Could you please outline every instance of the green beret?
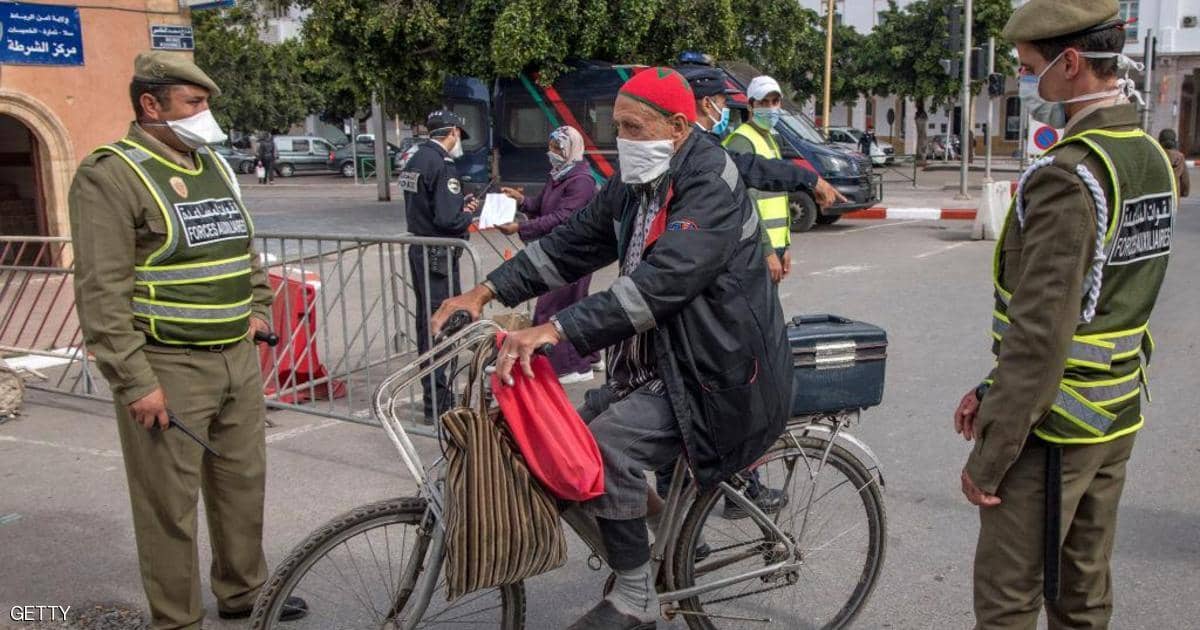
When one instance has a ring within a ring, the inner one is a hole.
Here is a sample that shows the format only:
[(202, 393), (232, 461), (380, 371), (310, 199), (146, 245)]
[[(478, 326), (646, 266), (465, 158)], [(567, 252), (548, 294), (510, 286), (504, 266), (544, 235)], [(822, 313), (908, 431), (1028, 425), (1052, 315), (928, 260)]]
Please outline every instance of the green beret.
[(134, 61), (134, 78), (147, 83), (176, 85), (181, 84), (192, 84), (207, 89), (212, 97), (219, 96), (221, 92), (217, 84), (184, 54), (165, 51), (152, 51), (139, 54)]
[(1029, 42), (1049, 39), (1081, 32), (1114, 20), (1119, 13), (1117, 0), (1031, 0), (1013, 12), (1002, 33), (1002, 37), (1011, 42)]

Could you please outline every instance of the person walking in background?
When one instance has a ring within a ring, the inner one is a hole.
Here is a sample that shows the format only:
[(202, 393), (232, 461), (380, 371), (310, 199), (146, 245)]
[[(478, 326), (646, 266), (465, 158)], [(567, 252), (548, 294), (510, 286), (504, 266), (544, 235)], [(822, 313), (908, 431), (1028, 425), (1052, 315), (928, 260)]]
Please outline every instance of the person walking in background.
[(263, 168), (263, 176), (259, 178), (259, 183), (264, 184), (273, 183), (274, 170), (274, 166), (278, 156), (278, 152), (274, 142), (273, 134), (268, 132), (261, 138), (258, 146), (257, 155), (259, 163)]
[[(539, 195), (527, 198), (520, 190), (504, 187), (501, 192), (517, 201), (520, 211), (531, 218), (523, 223), (508, 223), (497, 228), (505, 234), (517, 234), (523, 242), (530, 243), (546, 235), (565, 222), (576, 212), (586, 206), (595, 194), (596, 185), (584, 157), (584, 141), (578, 130), (565, 125), (550, 133), (548, 156), (551, 166), (549, 179)], [(554, 290), (537, 299), (534, 314), (534, 325), (546, 324), (557, 313), (577, 303), (588, 295), (591, 278), (590, 273), (574, 282)], [(599, 361), (598, 354), (582, 357), (571, 344), (557, 344), (549, 358), (562, 384), (590, 381), (594, 376), (592, 365)]]
[(871, 149), (873, 142), (873, 133), (869, 128), (860, 136), (859, 143), (859, 151), (864, 155), (870, 157), (871, 153)]
[(1188, 197), (1190, 192), (1190, 183), (1185, 156), (1179, 151), (1176, 132), (1172, 129), (1163, 129), (1158, 136), (1158, 142), (1167, 153), (1177, 182), (1179, 197)]

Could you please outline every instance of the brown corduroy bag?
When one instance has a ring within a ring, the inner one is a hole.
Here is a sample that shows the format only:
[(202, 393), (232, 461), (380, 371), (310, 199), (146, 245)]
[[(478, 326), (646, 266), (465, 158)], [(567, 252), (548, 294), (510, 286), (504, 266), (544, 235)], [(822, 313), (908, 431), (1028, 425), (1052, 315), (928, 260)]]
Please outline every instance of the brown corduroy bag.
[(522, 456), (515, 446), (497, 409), (488, 409), (486, 393), (479, 391), (476, 406), (472, 406), (473, 387), (482, 385), (482, 372), (490, 350), (485, 347), (477, 353), (472, 362), (468, 388), (459, 407), (446, 412), (441, 418), (447, 461), (445, 484), (446, 548), (445, 568), (448, 601), (480, 589), (515, 583), (561, 566), (566, 561), (566, 546), (556, 502), (529, 472)]

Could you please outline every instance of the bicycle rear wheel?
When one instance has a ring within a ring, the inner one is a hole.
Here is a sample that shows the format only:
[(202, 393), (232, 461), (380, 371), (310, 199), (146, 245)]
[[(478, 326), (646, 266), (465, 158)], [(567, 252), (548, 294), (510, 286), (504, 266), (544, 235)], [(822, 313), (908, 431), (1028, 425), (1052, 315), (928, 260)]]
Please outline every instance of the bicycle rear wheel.
[[(278, 628), (282, 630), (391, 630), (405, 627), (417, 603), (412, 593), (423, 571), (440, 569), (441, 557), (429, 557), (432, 528), (436, 526), (422, 498), (391, 499), (358, 507), (325, 524), (294, 549), (263, 587), (251, 616), (251, 627), (257, 630)], [(445, 600), (445, 581), (440, 581), (416, 628), (443, 627), (518, 630), (523, 628), (525, 605), (523, 583), (468, 594), (451, 603)], [(309, 606), (309, 615), (298, 621), (282, 623), (277, 619), (288, 596), (304, 597)]]
[[(780, 562), (791, 562), (794, 566), (732, 584), (680, 602), (680, 610), (692, 630), (711, 630), (718, 627), (766, 627), (767, 623), (788, 628), (845, 628), (861, 610), (876, 582), (884, 557), (885, 514), (878, 482), (860, 461), (834, 443), (823, 466), (819, 465), (829, 443), (819, 438), (786, 436), (777, 442), (753, 469), (762, 487), (783, 490), (788, 501), (777, 513), (767, 515), (796, 547), (791, 558), (773, 530), (751, 518), (725, 519), (725, 493), (720, 487), (699, 496), (685, 517), (675, 554), (675, 588), (680, 590), (738, 576)], [(704, 543), (711, 549), (703, 561), (697, 562), (692, 551)]]

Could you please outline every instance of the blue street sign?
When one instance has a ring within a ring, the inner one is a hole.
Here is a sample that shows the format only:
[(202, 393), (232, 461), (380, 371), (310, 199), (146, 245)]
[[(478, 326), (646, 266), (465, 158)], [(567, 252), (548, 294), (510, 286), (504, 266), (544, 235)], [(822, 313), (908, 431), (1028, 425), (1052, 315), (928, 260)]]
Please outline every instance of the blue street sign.
[(79, 13), (77, 8), (70, 6), (0, 2), (0, 64), (53, 65), (84, 65), (83, 41)]
[(235, 0), (189, 0), (188, 5), (191, 10), (200, 10), (220, 8), (231, 8), (236, 5)]
[(194, 50), (194, 34), (191, 26), (164, 25), (150, 25), (151, 49), (174, 50)]

